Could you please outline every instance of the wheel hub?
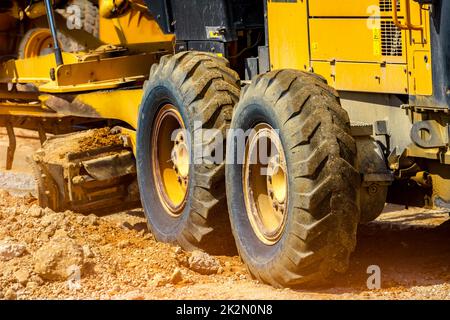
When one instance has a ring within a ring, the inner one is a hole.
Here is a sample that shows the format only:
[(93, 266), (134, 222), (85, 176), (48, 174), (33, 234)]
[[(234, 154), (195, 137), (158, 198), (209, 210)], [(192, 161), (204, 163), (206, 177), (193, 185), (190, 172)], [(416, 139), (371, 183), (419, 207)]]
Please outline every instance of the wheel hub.
[[(158, 113), (155, 119), (152, 135), (152, 153), (153, 173), (159, 198), (169, 215), (177, 217), (181, 214), (185, 206), (187, 199), (189, 181), (190, 161), (190, 148), (185, 135), (185, 126), (182, 117), (176, 108), (170, 104), (166, 104)], [(172, 139), (174, 133), (176, 138)]]
[(25, 46), (24, 51), (24, 58), (30, 58), (40, 56), (51, 53), (53, 48), (53, 40), (50, 31), (47, 29), (41, 29), (34, 32), (28, 40)]
[(177, 135), (174, 142), (171, 155), (171, 159), (173, 163), (173, 168), (177, 175), (177, 179), (180, 184), (187, 185), (189, 172), (189, 154), (188, 147), (186, 143), (185, 135), (183, 131), (180, 131)]
[(249, 138), (247, 142), (244, 161), (243, 179), (244, 197), (248, 218), (255, 233), (262, 242), (269, 245), (273, 245), (279, 241), (285, 229), (288, 193), (287, 172), (285, 157), (283, 148), (278, 134), (272, 127), (267, 124), (259, 124), (254, 129), (254, 133)]
[(287, 190), (287, 186), (285, 170), (285, 165), (282, 160), (279, 154), (270, 158), (267, 171), (267, 187), (270, 199), (272, 200), (272, 205), (274, 209), (284, 215), (285, 209), (285, 205)]

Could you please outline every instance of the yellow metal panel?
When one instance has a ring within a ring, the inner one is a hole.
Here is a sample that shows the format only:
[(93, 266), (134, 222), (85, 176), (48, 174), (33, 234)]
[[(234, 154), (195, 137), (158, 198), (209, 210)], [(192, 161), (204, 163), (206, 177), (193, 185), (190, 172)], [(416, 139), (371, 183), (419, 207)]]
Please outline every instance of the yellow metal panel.
[(268, 7), (269, 39), (270, 57), (272, 69), (291, 68), (306, 70), (309, 68), (309, 53), (307, 3), (306, 1), (290, 2), (280, 2), (268, 1)]
[(135, 77), (146, 78), (153, 63), (157, 62), (157, 58), (155, 54), (140, 54), (90, 61), (88, 61), (75, 64), (65, 64), (58, 67), (56, 73), (56, 81), (59, 86), (77, 85), (116, 79), (124, 79), (128, 77)]
[(29, 105), (31, 104), (18, 103), (0, 102), (0, 116), (25, 116), (47, 118), (60, 118), (64, 116), (54, 112), (44, 107), (40, 104)]
[[(5, 62), (0, 65), (0, 82), (21, 82), (25, 83), (30, 82), (34, 83), (39, 82), (46, 82), (50, 81), (50, 68), (56, 68), (55, 56), (51, 54), (43, 56), (30, 58), (21, 60), (10, 60)], [(73, 54), (63, 52), (63, 62), (69, 64), (78, 62), (78, 57)]]
[(410, 94), (417, 95), (429, 96), (433, 94), (432, 77), (432, 62), (430, 38), (430, 29), (429, 10), (421, 10), (419, 5), (415, 2), (411, 0), (411, 23), (415, 25), (422, 25), (424, 29), (420, 30), (407, 31), (408, 37), (408, 69), (410, 73)]
[(414, 68), (412, 69), (411, 76), (411, 94), (430, 96), (433, 93), (432, 78), (431, 56), (429, 51), (415, 51), (413, 57), (414, 60), (413, 63)]
[[(390, 2), (393, 0), (339, 0), (341, 1), (333, 0), (309, 0), (309, 14), (313, 17), (333, 17), (356, 16), (360, 17), (369, 16), (392, 16), (392, 11), (384, 11), (385, 7), (387, 9), (392, 8)], [(401, 10), (398, 14), (403, 15), (403, 6), (400, 6)]]
[[(14, 82), (17, 83), (34, 83), (41, 92), (56, 93), (79, 92), (86, 91), (110, 89), (126, 86), (138, 81), (143, 81), (147, 79), (150, 68), (153, 63), (157, 62), (161, 53), (146, 53), (102, 59), (97, 55), (91, 59), (84, 60), (87, 56), (63, 53), (64, 64), (60, 66), (56, 67), (55, 59), (54, 55), (49, 55), (19, 60), (11, 60), (4, 63), (0, 69), (0, 83)], [(55, 71), (55, 80), (51, 80), (50, 71), (53, 67)]]
[(172, 42), (173, 38), (173, 35), (165, 35), (161, 30), (156, 22), (149, 13), (145, 13), (139, 10), (134, 10), (134, 9), (122, 17), (113, 19), (107, 19), (100, 16), (100, 38), (104, 43), (113, 44), (123, 44), (127, 45), (134, 44), (156, 42)]
[(134, 90), (126, 90), (104, 91), (81, 94), (77, 96), (75, 100), (91, 107), (103, 118), (110, 119), (118, 119), (126, 122), (134, 128), (137, 128), (137, 124), (139, 108), (143, 94), (143, 89), (136, 89)]
[[(313, 60), (333, 60), (344, 61), (367, 62), (381, 62), (406, 63), (406, 55), (400, 56), (382, 56), (381, 46), (382, 44), (381, 34), (382, 36), (381, 22), (378, 27), (367, 28), (367, 19), (327, 19), (310, 19), (311, 56)], [(396, 39), (401, 43), (405, 54), (405, 32), (398, 30), (400, 36)]]
[(315, 61), (317, 62), (312, 62), (312, 71), (317, 74), (321, 75), (326, 78), (327, 81), (329, 85), (335, 88), (336, 88), (336, 74), (335, 69), (336, 71), (335, 65), (327, 62), (321, 62)]
[[(91, 117), (107, 119), (115, 119), (124, 121), (134, 128), (137, 128), (137, 124), (139, 108), (143, 94), (143, 89), (131, 89), (129, 90), (97, 91), (86, 93), (81, 93), (73, 97), (72, 106), (66, 109), (57, 111), (48, 108), (46, 105), (53, 96), (44, 94), (39, 96), (40, 103), (26, 104), (28, 103), (6, 102), (0, 102), (0, 116), (24, 116), (48, 118), (60, 118), (70, 116), (80, 116), (80, 105), (84, 107), (86, 117)], [(73, 114), (70, 108), (75, 108)]]
[(329, 84), (338, 90), (347, 91), (375, 92), (380, 93), (389, 93), (406, 94), (408, 91), (408, 81), (406, 65), (394, 64), (387, 64), (385, 65), (373, 63), (359, 63), (339, 62), (332, 64), (325, 62), (312, 62), (314, 72), (320, 74), (326, 78)]
[(102, 81), (91, 83), (85, 83), (74, 85), (59, 86), (56, 82), (48, 82), (44, 84), (39, 86), (39, 91), (43, 93), (68, 93), (85, 92), (95, 90), (100, 90), (115, 89), (122, 88), (126, 86), (139, 85), (138, 79), (142, 83), (143, 77), (133, 77), (131, 78), (117, 79)]

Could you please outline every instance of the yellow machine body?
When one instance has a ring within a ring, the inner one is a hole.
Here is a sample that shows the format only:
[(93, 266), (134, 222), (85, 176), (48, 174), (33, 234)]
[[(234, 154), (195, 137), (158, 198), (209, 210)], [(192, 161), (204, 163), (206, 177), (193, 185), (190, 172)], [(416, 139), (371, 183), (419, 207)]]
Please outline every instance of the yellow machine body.
[[(0, 70), (0, 125), (4, 126), (9, 123), (13, 126), (34, 129), (42, 127), (48, 132), (54, 132), (54, 121), (58, 122), (59, 132), (64, 132), (64, 124), (70, 127), (74, 118), (114, 119), (122, 121), (136, 129), (138, 109), (142, 96), (142, 86), (148, 75), (152, 64), (158, 62), (161, 56), (173, 52), (173, 35), (164, 35), (152, 17), (140, 8), (133, 8), (118, 18), (107, 19), (100, 17), (100, 41), (107, 44), (88, 52), (72, 53), (62, 52), (64, 64), (57, 66), (53, 54), (44, 55), (25, 59), (14, 59), (3, 61)], [(19, 87), (24, 84), (31, 84), (36, 88), (30, 92), (22, 90), (8, 90), (7, 85)]]
[[(319, 74), (340, 92), (344, 107), (348, 112), (351, 120), (372, 124), (375, 118), (395, 122), (393, 132), (381, 133), (391, 136), (391, 144), (406, 152), (408, 156), (450, 162), (450, 151), (443, 152), (439, 147), (419, 148), (410, 143), (409, 135), (413, 123), (425, 120), (435, 120), (442, 129), (445, 118), (441, 114), (431, 115), (416, 109), (403, 110), (399, 107), (408, 102), (398, 99), (399, 95), (406, 97), (429, 97), (433, 95), (433, 79), (429, 6), (410, 0), (369, 0), (347, 1), (321, 0), (267, 0), (267, 35), (271, 70), (291, 68)], [(69, 131), (74, 122), (93, 119), (116, 120), (126, 123), (129, 128), (136, 129), (139, 107), (143, 92), (144, 82), (148, 77), (151, 66), (163, 56), (174, 52), (176, 46), (174, 34), (165, 34), (144, 5), (144, 0), (129, 1), (128, 9), (113, 19), (106, 12), (99, 17), (99, 46), (80, 53), (63, 53), (64, 64), (57, 66), (53, 55), (3, 61), (0, 70), (0, 126), (20, 127), (54, 133)], [(7, 29), (12, 22), (0, 19), (0, 30)], [(23, 90), (24, 84), (35, 86), (32, 90)], [(348, 98), (348, 93), (361, 96)], [(130, 134), (133, 140), (135, 132), (131, 129)], [(102, 0), (98, 12), (102, 12)]]
[[(340, 91), (365, 92), (430, 96), (432, 92), (432, 78), (429, 18), (426, 6), (421, 8), (417, 2), (399, 1), (397, 15), (393, 11), (393, 1), (370, 0), (350, 1), (317, 0), (284, 2), (269, 0), (267, 5), (268, 15), (268, 34), (271, 69), (291, 68), (318, 73), (327, 79), (328, 83)], [(53, 55), (5, 62), (0, 72), (0, 83), (35, 83), (40, 92), (55, 94), (82, 93), (86, 91), (123, 88), (144, 81), (152, 63), (157, 62), (159, 56), (173, 51), (174, 36), (164, 34), (154, 19), (144, 8), (141, 1), (134, 1), (131, 9), (119, 17), (110, 19), (100, 16), (99, 38), (101, 43), (108, 44), (90, 53), (78, 54), (64, 53), (64, 65), (56, 67)], [(106, 105), (101, 100), (107, 96), (100, 96), (98, 103), (91, 100), (91, 105), (94, 109)], [(111, 106), (104, 117), (122, 119), (120, 114), (115, 115)], [(4, 106), (0, 114), (11, 113), (11, 104), (7, 111)], [(52, 80), (49, 70), (53, 70), (54, 76)]]
[(326, 78), (329, 84), (342, 91), (368, 92), (419, 95), (428, 96), (432, 94), (432, 81), (429, 12), (427, 6), (421, 8), (417, 2), (399, 1), (397, 14), (394, 14), (393, 1), (366, 0), (350, 1), (317, 0), (301, 1), (277, 1), (273, 0), (268, 2), (269, 45), (272, 69), (293, 68), (317, 73)]
[(148, 14), (148, 10), (140, 5), (142, 1), (137, 1), (139, 6), (135, 6), (132, 10), (128, 10), (124, 15), (112, 19), (104, 17), (100, 14), (100, 29), (99, 36), (101, 41), (107, 44), (120, 45), (125, 45), (133, 47), (139, 44), (158, 43), (156, 42), (167, 43), (171, 43), (174, 39), (174, 35), (165, 35), (161, 30), (152, 16)]

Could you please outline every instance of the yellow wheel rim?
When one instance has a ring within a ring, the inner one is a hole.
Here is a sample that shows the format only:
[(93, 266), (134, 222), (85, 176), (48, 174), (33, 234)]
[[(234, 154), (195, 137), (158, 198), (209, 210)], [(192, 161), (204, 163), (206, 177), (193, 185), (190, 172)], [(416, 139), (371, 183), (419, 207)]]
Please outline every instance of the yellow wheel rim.
[(25, 58), (30, 58), (39, 56), (51, 53), (54, 46), (53, 44), (53, 40), (49, 29), (39, 29), (32, 33), (32, 34), (26, 43), (23, 54)]
[(187, 137), (184, 123), (180, 114), (173, 105), (167, 103), (158, 113), (155, 120), (152, 135), (152, 157), (153, 161), (152, 168), (158, 195), (168, 214), (177, 217), (181, 214), (185, 206), (188, 192), (190, 160), (190, 147)]
[(276, 131), (268, 124), (263, 123), (257, 125), (247, 141), (244, 159), (243, 181), (245, 205), (248, 217), (252, 227), (255, 233), (262, 242), (268, 245), (272, 245), (278, 242), (282, 236), (286, 224), (288, 192), (288, 180), (285, 156), (281, 141)]

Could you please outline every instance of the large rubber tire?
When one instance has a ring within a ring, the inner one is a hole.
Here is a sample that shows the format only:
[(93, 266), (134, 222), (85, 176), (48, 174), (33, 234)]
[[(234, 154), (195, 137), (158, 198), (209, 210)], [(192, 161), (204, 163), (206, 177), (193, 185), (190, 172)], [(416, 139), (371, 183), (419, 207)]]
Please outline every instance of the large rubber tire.
[[(322, 284), (332, 273), (345, 271), (348, 267), (349, 257), (355, 246), (359, 212), (357, 204), (357, 192), (360, 182), (359, 174), (354, 167), (356, 148), (355, 142), (350, 133), (350, 125), (348, 115), (342, 108), (336, 91), (330, 87), (319, 77), (304, 72), (293, 70), (272, 71), (256, 78), (243, 94), (233, 116), (231, 128), (247, 130), (262, 122), (268, 123), (272, 128), (279, 130), (279, 136), (284, 150), (288, 174), (288, 201), (286, 224), (280, 239), (275, 244), (267, 245), (256, 236), (246, 212), (243, 185), (243, 161), (228, 162), (226, 169), (226, 180), (228, 203), (232, 228), (239, 253), (253, 275), (260, 280), (278, 287)], [(237, 139), (229, 139), (227, 143), (227, 152), (233, 151), (237, 155)]]
[[(200, 122), (203, 129), (218, 129), (224, 140), (231, 121), (233, 109), (239, 98), (240, 91), (238, 74), (229, 68), (227, 60), (208, 53), (194, 52), (183, 52), (172, 56), (165, 56), (151, 68), (149, 79), (145, 85), (145, 92), (140, 109), (137, 136), (137, 168), (141, 199), (152, 232), (158, 241), (178, 244), (188, 251), (200, 248), (213, 253), (220, 253), (230, 249), (230, 243), (234, 246), (227, 213), (224, 176), (225, 172), (224, 162), (209, 164), (194, 164), (193, 157), (194, 149), (202, 145), (212, 153), (214, 140), (212, 136), (205, 135), (202, 140), (191, 148), (190, 167), (187, 202), (181, 214), (177, 217), (170, 216), (165, 210), (157, 193), (152, 168), (152, 149), (151, 134), (155, 117), (162, 106), (168, 103), (176, 107), (182, 118), (187, 130), (192, 136), (195, 122)], [(224, 239), (229, 236), (230, 241)]]
[[(61, 33), (58, 33), (58, 40), (60, 47), (63, 52), (69, 52), (73, 53), (85, 50), (87, 48), (83, 44), (79, 43), (74, 39)], [(28, 43), (35, 33), (44, 31), (48, 33), (50, 37), (50, 30), (45, 28), (34, 28), (27, 31), (24, 36), (19, 43), (18, 54), (19, 59), (25, 59), (30, 57), (26, 52), (26, 47)], [(50, 54), (53, 53), (53, 46), (47, 50), (42, 55)]]
[(97, 7), (91, 1), (87, 0), (73, 0), (72, 3), (78, 5), (82, 10), (82, 20), (83, 30), (91, 34), (95, 37), (99, 37), (99, 26), (100, 22), (99, 15), (99, 11)]
[[(58, 9), (57, 12), (67, 20), (67, 27), (71, 24), (76, 25), (74, 32), (81, 30), (91, 35), (95, 38), (99, 38), (99, 25), (100, 21), (98, 8), (89, 0), (72, 0), (67, 3), (64, 9)], [(85, 39), (74, 37), (70, 30), (65, 29), (58, 33), (58, 39), (63, 51), (68, 52), (74, 52), (87, 51), (90, 49), (97, 49), (91, 45), (89, 46)], [(73, 8), (75, 5), (79, 10), (75, 11)], [(75, 15), (79, 13), (79, 16)]]
[(81, 29), (91, 34), (95, 37), (99, 37), (99, 11), (97, 7), (91, 1), (87, 0), (70, 0), (66, 5), (65, 9), (58, 9), (57, 12), (64, 17), (70, 19), (70, 16), (75, 13), (67, 9), (71, 6), (78, 6), (80, 15), (79, 17), (81, 26), (80, 24)]
[[(34, 28), (27, 31), (22, 38), (19, 44), (18, 51), (18, 58), (20, 59), (24, 59), (32, 57), (27, 51), (26, 47), (27, 47), (29, 42), (33, 40), (30, 40), (35, 37), (35, 35), (39, 33), (43, 34), (47, 34), (46, 38), (52, 37), (49, 29), (43, 28)], [(48, 48), (48, 52), (43, 53), (39, 53), (39, 55), (43, 55), (52, 53), (52, 51), (53, 45), (52, 48)]]

